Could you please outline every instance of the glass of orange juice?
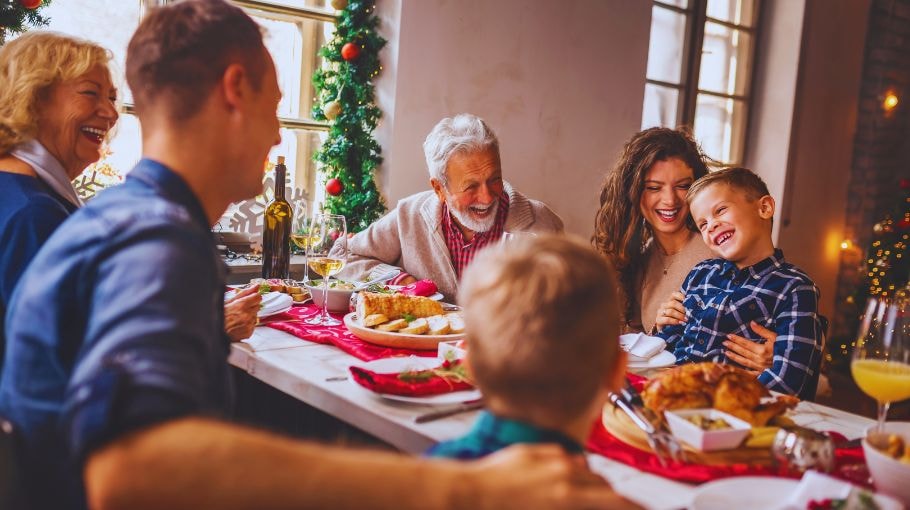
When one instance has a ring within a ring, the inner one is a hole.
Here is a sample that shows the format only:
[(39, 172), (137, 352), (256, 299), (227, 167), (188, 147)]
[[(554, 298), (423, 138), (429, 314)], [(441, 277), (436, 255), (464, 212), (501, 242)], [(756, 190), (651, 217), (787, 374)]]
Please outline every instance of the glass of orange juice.
[(910, 398), (910, 316), (910, 299), (889, 300), (882, 298), (870, 298), (861, 325), (851, 363), (851, 371), (854, 379), (861, 390), (878, 402), (878, 432), (882, 431), (889, 407), (891, 403)]

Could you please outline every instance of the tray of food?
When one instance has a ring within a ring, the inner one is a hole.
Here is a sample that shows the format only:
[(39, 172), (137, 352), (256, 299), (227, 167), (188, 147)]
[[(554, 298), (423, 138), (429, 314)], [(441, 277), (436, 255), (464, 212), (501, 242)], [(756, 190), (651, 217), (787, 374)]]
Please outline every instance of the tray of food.
[(416, 349), (437, 349), (439, 342), (458, 340), (464, 338), (464, 321), (459, 312), (445, 312), (443, 304), (430, 298), (391, 294), (362, 292), (357, 295), (355, 310), (344, 317), (344, 324), (354, 335), (367, 342), (390, 347)]

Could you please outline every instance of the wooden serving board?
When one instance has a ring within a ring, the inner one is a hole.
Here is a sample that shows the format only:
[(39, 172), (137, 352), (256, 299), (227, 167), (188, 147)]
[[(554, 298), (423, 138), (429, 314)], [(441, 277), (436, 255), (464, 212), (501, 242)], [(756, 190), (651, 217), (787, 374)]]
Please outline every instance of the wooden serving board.
[[(686, 451), (689, 462), (697, 464), (710, 465), (748, 464), (755, 465), (770, 466), (772, 462), (771, 448), (749, 448), (741, 447), (736, 449), (710, 452), (701, 452), (681, 442)], [(654, 453), (647, 441), (645, 433), (635, 425), (633, 421), (622, 411), (607, 403), (602, 414), (602, 421), (607, 431), (622, 441), (641, 450)]]

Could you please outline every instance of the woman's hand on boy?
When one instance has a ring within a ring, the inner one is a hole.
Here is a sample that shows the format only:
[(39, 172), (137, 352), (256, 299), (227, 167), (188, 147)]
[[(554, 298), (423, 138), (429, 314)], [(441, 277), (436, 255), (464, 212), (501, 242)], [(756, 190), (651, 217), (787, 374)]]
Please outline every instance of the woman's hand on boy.
[(749, 324), (753, 331), (766, 341), (762, 344), (737, 335), (731, 334), (727, 335), (728, 340), (723, 343), (726, 357), (742, 366), (747, 370), (757, 375), (764, 370), (771, 368), (773, 361), (773, 349), (777, 334), (753, 321)]
[(659, 330), (668, 325), (677, 325), (685, 323), (686, 319), (686, 311), (683, 302), (685, 297), (681, 292), (677, 291), (671, 294), (668, 301), (665, 302), (659, 307), (657, 316), (655, 320), (655, 326)]

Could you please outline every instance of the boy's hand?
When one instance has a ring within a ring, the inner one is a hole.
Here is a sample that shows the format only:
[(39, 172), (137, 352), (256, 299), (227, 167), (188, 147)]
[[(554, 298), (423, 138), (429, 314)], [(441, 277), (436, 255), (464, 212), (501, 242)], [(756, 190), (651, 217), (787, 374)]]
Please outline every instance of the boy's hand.
[(685, 323), (686, 319), (686, 311), (683, 303), (685, 296), (681, 293), (677, 291), (671, 294), (669, 300), (663, 303), (658, 310), (657, 316), (655, 320), (655, 325), (659, 330), (668, 325), (676, 325)]
[(752, 320), (749, 325), (755, 333), (766, 340), (762, 345), (741, 336), (731, 334), (727, 335), (728, 340), (723, 343), (726, 349), (725, 356), (729, 359), (741, 365), (748, 371), (757, 375), (764, 370), (771, 368), (773, 361), (773, 349), (777, 334)]

